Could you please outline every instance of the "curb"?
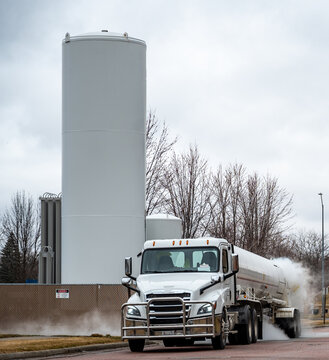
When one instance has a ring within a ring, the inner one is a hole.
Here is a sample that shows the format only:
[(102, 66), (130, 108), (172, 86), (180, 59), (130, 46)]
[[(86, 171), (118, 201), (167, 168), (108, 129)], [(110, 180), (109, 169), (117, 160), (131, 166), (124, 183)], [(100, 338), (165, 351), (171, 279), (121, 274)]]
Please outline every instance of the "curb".
[(72, 347), (56, 349), (42, 350), (37, 351), (21, 352), (12, 353), (4, 354), (0, 354), (0, 360), (9, 359), (25, 359), (39, 357), (46, 357), (58, 355), (68, 354), (81, 352), (88, 351), (94, 351), (112, 349), (123, 348), (128, 346), (128, 342), (117, 342), (119, 343), (100, 344)]

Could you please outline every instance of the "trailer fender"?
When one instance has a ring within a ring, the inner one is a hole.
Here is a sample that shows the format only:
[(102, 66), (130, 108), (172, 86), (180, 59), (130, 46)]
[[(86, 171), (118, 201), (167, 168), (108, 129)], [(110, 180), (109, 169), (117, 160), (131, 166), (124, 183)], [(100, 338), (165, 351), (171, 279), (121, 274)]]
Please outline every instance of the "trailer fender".
[(282, 328), (285, 332), (290, 338), (297, 338), (299, 337), (301, 333), (301, 329), (300, 312), (298, 309), (294, 308), (281, 308), (276, 311), (276, 316), (275, 320), (276, 324), (278, 324), (280, 328)]
[(274, 316), (278, 319), (283, 318), (294, 318), (294, 314), (296, 309), (294, 308), (280, 308), (276, 310), (276, 315)]

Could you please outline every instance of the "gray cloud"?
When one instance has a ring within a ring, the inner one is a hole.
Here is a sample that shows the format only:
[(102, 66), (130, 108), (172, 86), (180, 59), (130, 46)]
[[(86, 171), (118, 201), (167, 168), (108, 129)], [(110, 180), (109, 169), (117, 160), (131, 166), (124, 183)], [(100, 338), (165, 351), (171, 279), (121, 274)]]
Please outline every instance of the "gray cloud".
[(326, 160), (329, 148), (328, 110), (329, 74), (327, 69), (329, 50), (327, 43), (329, 4), (325, 1), (200, 1), (69, 1), (1, 0), (0, 5), (0, 42), (2, 49), (0, 56), (0, 164), (3, 175), (0, 179), (0, 198), (3, 205), (13, 192), (23, 188), (38, 196), (45, 191), (60, 192), (61, 70), (61, 40), (67, 31), (73, 34), (104, 29), (128, 33), (146, 40), (148, 47), (148, 106), (156, 109), (159, 117), (166, 120), (172, 134), (180, 136), (179, 151), (191, 143), (196, 142), (213, 167), (220, 163), (241, 162), (251, 171), (278, 176), (281, 185), (294, 195), (296, 215), (294, 221), (298, 226), (320, 229), (318, 191), (329, 194), (329, 171)]

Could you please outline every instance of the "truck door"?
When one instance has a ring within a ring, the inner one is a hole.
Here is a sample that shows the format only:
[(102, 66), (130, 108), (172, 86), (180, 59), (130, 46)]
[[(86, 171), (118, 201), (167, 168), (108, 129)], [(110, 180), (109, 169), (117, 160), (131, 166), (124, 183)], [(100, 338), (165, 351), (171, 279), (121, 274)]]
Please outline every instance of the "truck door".
[[(221, 266), (223, 275), (231, 274), (232, 270), (232, 264), (231, 247), (226, 245), (223, 245), (221, 249)], [(230, 277), (224, 281), (224, 287), (227, 288), (225, 295), (225, 299), (226, 303), (231, 304), (235, 303), (234, 302), (234, 277), (232, 276)]]

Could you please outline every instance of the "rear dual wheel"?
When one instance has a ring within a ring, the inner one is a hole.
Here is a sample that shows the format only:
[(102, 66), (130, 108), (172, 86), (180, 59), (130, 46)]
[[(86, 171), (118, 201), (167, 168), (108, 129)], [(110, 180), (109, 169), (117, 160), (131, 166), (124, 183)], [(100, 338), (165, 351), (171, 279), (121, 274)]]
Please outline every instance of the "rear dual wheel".
[(239, 330), (239, 335), (242, 344), (250, 344), (252, 341), (253, 330), (252, 315), (251, 309), (249, 305), (246, 305), (245, 308), (245, 316), (246, 322), (245, 324), (241, 324)]
[(258, 320), (257, 313), (255, 309), (252, 309), (252, 338), (251, 342), (254, 343), (256, 343), (258, 339), (258, 324), (259, 326)]
[(256, 309), (252, 308), (247, 304), (244, 309), (245, 319), (245, 324), (241, 324), (236, 326), (237, 333), (233, 334), (229, 334), (229, 342), (231, 345), (256, 343), (258, 340), (259, 329), (262, 323), (258, 319), (257, 313)]

